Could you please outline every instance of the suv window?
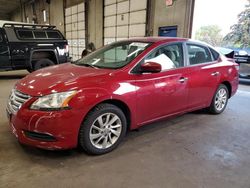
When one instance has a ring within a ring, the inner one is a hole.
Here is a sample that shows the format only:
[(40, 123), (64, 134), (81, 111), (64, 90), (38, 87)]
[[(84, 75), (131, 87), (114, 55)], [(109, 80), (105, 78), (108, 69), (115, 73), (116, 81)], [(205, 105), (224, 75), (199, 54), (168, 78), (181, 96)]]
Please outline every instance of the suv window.
[(61, 39), (62, 38), (60, 34), (58, 33), (60, 32), (54, 31), (47, 31), (47, 35), (49, 39), (50, 38), (53, 39), (51, 38), (56, 39)]
[(1, 43), (3, 39), (2, 38), (2, 33), (0, 31), (0, 41)]
[(45, 31), (33, 31), (35, 38), (44, 38), (42, 39), (47, 38)]
[(162, 71), (175, 68), (183, 67), (184, 65), (183, 55), (183, 51), (182, 44), (180, 43), (178, 44), (173, 44), (164, 46), (159, 48), (155, 50), (151, 53), (145, 58), (145, 62), (153, 61), (154, 62), (161, 64), (162, 67)]
[(34, 38), (33, 35), (32, 31), (24, 30), (18, 30), (18, 34), (20, 38), (25, 39), (33, 39)]
[(210, 62), (212, 61), (212, 57), (207, 47), (193, 44), (187, 44), (188, 53), (189, 61), (190, 65), (194, 65), (197, 64)]

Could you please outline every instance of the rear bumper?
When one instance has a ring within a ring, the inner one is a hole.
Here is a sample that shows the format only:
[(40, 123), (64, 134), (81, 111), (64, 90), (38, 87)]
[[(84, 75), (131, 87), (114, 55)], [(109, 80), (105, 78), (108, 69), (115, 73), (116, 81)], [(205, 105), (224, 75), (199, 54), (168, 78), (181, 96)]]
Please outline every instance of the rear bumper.
[(16, 137), (20, 143), (33, 146), (40, 148), (51, 150), (68, 149), (76, 147), (78, 142), (78, 134), (79, 130), (82, 120), (82, 112), (75, 110), (66, 110), (62, 111), (50, 112), (35, 111), (21, 108), (15, 115), (9, 115), (9, 120), (10, 128), (12, 132)]

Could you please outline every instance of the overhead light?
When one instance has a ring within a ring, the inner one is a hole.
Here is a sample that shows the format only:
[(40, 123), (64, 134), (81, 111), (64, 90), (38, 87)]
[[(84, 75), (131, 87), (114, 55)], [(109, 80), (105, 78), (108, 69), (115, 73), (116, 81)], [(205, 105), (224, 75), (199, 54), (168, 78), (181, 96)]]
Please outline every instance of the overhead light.
[(44, 10), (46, 9), (42, 10), (43, 14), (43, 21), (46, 22), (47, 22), (46, 10)]

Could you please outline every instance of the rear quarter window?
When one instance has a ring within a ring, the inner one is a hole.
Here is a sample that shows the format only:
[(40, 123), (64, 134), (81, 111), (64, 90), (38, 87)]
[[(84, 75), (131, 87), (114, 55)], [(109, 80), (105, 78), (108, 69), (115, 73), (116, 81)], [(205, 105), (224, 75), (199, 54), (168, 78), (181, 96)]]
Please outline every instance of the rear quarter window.
[(61, 34), (57, 31), (47, 31), (47, 35), (49, 39), (61, 39), (62, 38)]
[(211, 48), (209, 48), (210, 52), (211, 52), (213, 57), (215, 61), (219, 59), (220, 55), (218, 52)]

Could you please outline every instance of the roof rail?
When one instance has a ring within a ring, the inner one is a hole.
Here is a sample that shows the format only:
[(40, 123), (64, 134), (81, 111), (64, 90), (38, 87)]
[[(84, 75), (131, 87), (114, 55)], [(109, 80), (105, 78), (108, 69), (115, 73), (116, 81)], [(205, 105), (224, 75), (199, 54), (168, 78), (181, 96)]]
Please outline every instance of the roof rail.
[(57, 27), (52, 25), (47, 25), (31, 24), (25, 24), (24, 22), (24, 24), (8, 23), (4, 23), (3, 27), (7, 28), (6, 27), (21, 28), (28, 28), (39, 29), (37, 28), (44, 29), (53, 29)]

